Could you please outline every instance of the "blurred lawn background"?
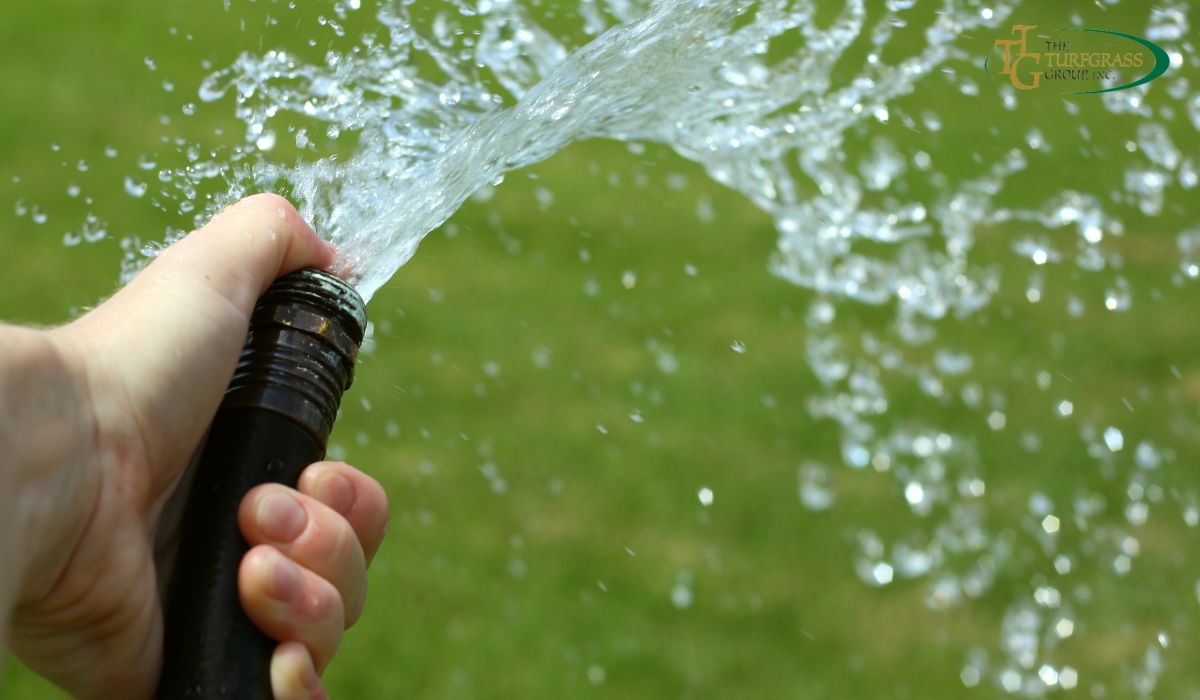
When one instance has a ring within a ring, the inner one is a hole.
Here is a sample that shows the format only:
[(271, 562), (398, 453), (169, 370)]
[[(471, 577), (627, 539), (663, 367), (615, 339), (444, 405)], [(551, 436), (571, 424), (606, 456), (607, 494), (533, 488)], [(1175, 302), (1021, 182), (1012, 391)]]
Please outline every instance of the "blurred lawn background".
[[(334, 453), (379, 477), (393, 499), (392, 531), (372, 570), (367, 615), (348, 635), (326, 678), (335, 698), (679, 697), (920, 698), (993, 697), (993, 686), (967, 690), (958, 677), (970, 647), (998, 642), (1000, 616), (1031, 581), (1004, 577), (985, 598), (945, 612), (928, 611), (919, 579), (871, 590), (854, 574), (855, 532), (867, 525), (880, 531), (910, 526), (914, 519), (893, 481), (868, 472), (834, 471), (837, 505), (825, 513), (806, 510), (797, 497), (797, 467), (807, 459), (838, 460), (835, 426), (808, 418), (805, 400), (819, 388), (804, 359), (806, 292), (767, 274), (775, 233), (767, 217), (664, 149), (593, 142), (574, 145), (545, 163), (511, 175), (486, 201), (472, 201), (435, 235), (370, 305), (376, 332), (334, 435)], [(162, 133), (217, 144), (213, 129), (237, 124), (216, 108), (185, 119), (179, 111), (207, 71), (258, 45), (256, 30), (239, 28), (239, 12), (260, 18), (268, 7), (175, 0), (147, 3), (9, 2), (0, 23), (0, 236), (5, 256), (0, 319), (53, 325), (94, 304), (115, 288), (122, 235), (154, 240), (180, 219), (121, 194), (138, 154), (162, 151)], [(1088, 467), (1066, 422), (1050, 423), (1052, 400), (1035, 384), (1030, 366), (1076, 377), (1064, 390), (1090, 421), (1119, 417), (1127, 433), (1175, 446), (1181, 464), (1196, 461), (1195, 404), (1200, 395), (1194, 287), (1169, 282), (1178, 262), (1173, 233), (1200, 218), (1200, 207), (1174, 190), (1165, 214), (1119, 240), (1135, 302), (1130, 314), (1103, 313), (1104, 280), (1065, 269), (1047, 282), (1047, 297), (1067, 289), (1087, 297), (1088, 315), (1064, 321), (1063, 304), (1031, 306), (1013, 284), (976, 321), (946, 329), (950, 339), (978, 352), (979, 379), (1008, 393), (1010, 433), (992, 438), (983, 428), (987, 410), (923, 409), (946, 426), (975, 434), (994, 477), (1014, 486), (995, 489), (993, 509), (1019, 522), (1030, 487), (1070, 495)], [(1095, 580), (1095, 610), (1109, 609), (1109, 623), (1064, 648), (1074, 657), (1094, 660), (1083, 672), (1120, 674), (1158, 630), (1148, 619), (1194, 597), (1196, 539), (1171, 522), (1143, 540), (1144, 556), (1161, 562), (1120, 589)], [(963, 142), (964, 163), (942, 168), (952, 178), (976, 175), (968, 150), (977, 146), (993, 109), (947, 89), (944, 101), (928, 104), (945, 118), (944, 139)], [(0, 696), (17, 700), (61, 697), (9, 657)], [(1020, 279), (1031, 265), (1008, 254), (1014, 230), (997, 229), (980, 236), (981, 255)], [(1031, 205), (1078, 174), (1070, 151), (1025, 183)], [(95, 207), (109, 219), (111, 236), (100, 243), (64, 248), (61, 237)], [(1038, 124), (1054, 144), (1060, 107), (1049, 100), (1004, 117)], [(1082, 116), (1097, 134), (1128, 131), (1128, 124), (1081, 98)], [(1101, 26), (1141, 29), (1146, 9), (1122, 7)], [(1045, 448), (1035, 458), (1006, 436), (1024, 429), (1041, 431)], [(1179, 659), (1200, 653), (1185, 619)], [(45, 224), (14, 213), (18, 200), (47, 214)], [(1184, 697), (1178, 676), (1167, 676), (1160, 697)], [(846, 324), (883, 325), (879, 311), (865, 310)], [(895, 412), (923, 401), (901, 393), (891, 396)], [(1196, 156), (1195, 131), (1176, 144)], [(702, 487), (715, 495), (707, 509), (696, 497)], [(712, 217), (697, 217), (697, 202), (711, 203)]]

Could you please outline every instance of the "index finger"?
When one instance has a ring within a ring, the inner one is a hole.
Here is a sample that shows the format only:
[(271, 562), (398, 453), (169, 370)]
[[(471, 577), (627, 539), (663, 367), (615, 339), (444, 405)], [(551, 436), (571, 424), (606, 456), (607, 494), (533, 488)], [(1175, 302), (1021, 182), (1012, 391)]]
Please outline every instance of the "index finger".
[(359, 540), (368, 564), (376, 553), (387, 530), (389, 512), (387, 496), (382, 486), (374, 478), (343, 462), (316, 462), (304, 470), (298, 483), (297, 490), (322, 502), (346, 518)]

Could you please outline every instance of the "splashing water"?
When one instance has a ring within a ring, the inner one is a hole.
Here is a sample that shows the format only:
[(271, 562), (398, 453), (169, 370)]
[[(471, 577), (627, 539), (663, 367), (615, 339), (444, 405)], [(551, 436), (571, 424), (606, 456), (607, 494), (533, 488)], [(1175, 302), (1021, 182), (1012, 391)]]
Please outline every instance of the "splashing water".
[[(827, 27), (818, 26), (813, 2), (750, 4), (669, 0), (644, 9), (622, 2), (605, 8), (622, 21), (573, 54), (515, 3), (487, 3), (475, 9), (459, 6), (461, 18), (439, 13), (424, 36), (405, 5), (380, 7), (376, 21), (388, 31), (386, 44), (369, 33), (359, 45), (312, 65), (283, 50), (242, 55), (235, 64), (210, 76), (200, 88), (201, 100), (213, 101), (235, 90), (249, 148), (234, 152), (237, 185), (218, 205), (255, 188), (287, 186), (305, 214), (343, 250), (342, 267), (367, 299), (413, 254), (422, 237), (445, 221), (471, 193), (517, 168), (540, 161), (574, 141), (595, 137), (659, 142), (704, 165), (714, 179), (740, 191), (775, 218), (781, 237), (776, 273), (805, 286), (875, 303), (890, 299), (905, 282), (923, 281), (925, 291), (911, 305), (937, 317), (948, 308), (973, 308), (987, 301), (986, 291), (954, 270), (954, 258), (965, 257), (969, 232), (953, 231), (957, 243), (933, 269), (916, 255), (890, 265), (850, 251), (855, 238), (893, 243), (929, 234), (925, 210), (916, 204), (888, 214), (862, 208), (864, 183), (836, 163), (841, 141), (864, 121), (887, 121), (887, 101), (905, 93), (954, 54), (953, 41), (974, 28), (999, 25), (1009, 9), (962, 11), (952, 3), (935, 17), (925, 49), (891, 67), (871, 52), (863, 74), (836, 90), (832, 73), (843, 53), (860, 37), (868, 17), (863, 2), (850, 2)], [(274, 147), (277, 131), (269, 123), (288, 114), (325, 124), (329, 136), (357, 133), (358, 150), (345, 161), (326, 159), (287, 168), (260, 156)], [(863, 164), (866, 190), (881, 191), (904, 168), (893, 148), (881, 141), (876, 159)], [(185, 194), (201, 180), (227, 173), (208, 164), (171, 173)], [(898, 16), (890, 12), (869, 31), (873, 46), (886, 45)], [(587, 33), (598, 34), (605, 25), (599, 7), (586, 3), (580, 9)], [(440, 80), (424, 76), (411, 57), (420, 51), (436, 62)], [(980, 189), (1022, 167), (1005, 161), (985, 181), (963, 189)], [(958, 226), (970, 226), (972, 212)]]
[[(1182, 448), (1161, 445), (1079, 409), (1063, 389), (1070, 379), (1045, 368), (1014, 365), (1012, 373), (1037, 388), (1035, 409), (973, 377), (980, 366), (1012, 361), (969, 347), (971, 322), (1002, 305), (1063, 303), (1067, 316), (1125, 312), (1135, 303), (1119, 241), (1131, 227), (1164, 216), (1193, 217), (1177, 240), (1178, 285), (1200, 278), (1200, 231), (1194, 213), (1173, 205), (1173, 198), (1195, 197), (1200, 102), (1179, 67), (1196, 57), (1184, 2), (1160, 3), (1134, 31), (1163, 44), (1175, 72), (1155, 84), (1054, 106), (1054, 118), (1076, 122), (1053, 138), (1016, 117), (1018, 96), (1008, 85), (992, 91), (995, 124), (964, 125), (954, 122), (956, 107), (983, 99), (977, 62), (1024, 8), (1018, 1), (943, 0), (932, 11), (908, 0), (838, 2), (835, 13), (809, 0), (761, 2), (666, 0), (647, 6), (626, 0), (582, 0), (570, 16), (574, 41), (548, 30), (523, 5), (505, 0), (419, 11), (412, 4), (379, 4), (370, 30), (353, 40), (344, 25), (367, 11), (358, 0), (337, 2), (325, 28), (349, 46), (311, 62), (287, 50), (246, 53), (200, 86), (199, 99), (209, 103), (233, 94), (246, 143), (208, 161), (185, 145), (188, 164), (158, 171), (161, 197), (205, 220), (216, 208), (251, 191), (283, 190), (341, 251), (339, 265), (367, 299), (411, 257), (424, 236), (445, 222), (474, 192), (571, 144), (592, 137), (664, 144), (740, 193), (773, 219), (779, 242), (770, 267), (780, 277), (811, 292), (804, 358), (823, 386), (807, 403), (811, 418), (838, 424), (841, 461), (849, 471), (875, 472), (909, 511), (910, 527), (884, 534), (860, 527), (854, 569), (867, 586), (885, 587), (908, 578), (926, 581), (926, 606), (936, 611), (965, 605), (995, 589), (998, 578), (1033, 581), (1026, 595), (1001, 601), (1006, 610), (994, 646), (967, 650), (961, 681), (1032, 697), (1093, 682), (1080, 648), (1062, 648), (1088, 624), (1099, 639), (1119, 634), (1089, 605), (1090, 589), (1071, 576), (1090, 571), (1094, 587), (1127, 585), (1143, 545), (1144, 529), (1153, 510), (1180, 513), (1189, 529), (1200, 523), (1200, 495), (1178, 472)], [(1100, 475), (1103, 486), (1082, 477), (1063, 493), (1047, 493), (1003, 476), (987, 456), (996, 450), (1036, 465), (1043, 457), (1041, 422), (1068, 422), (1077, 439), (1067, 451)], [(1172, 652), (1161, 634), (1139, 646), (1130, 642), (1120, 660), (1121, 680), (1102, 678), (1118, 694), (1150, 697)], [(817, 461), (806, 461), (799, 473), (800, 502), (810, 510), (836, 509), (834, 469)], [(1052, 296), (1056, 274), (1087, 274), (1105, 289), (1099, 299)], [(1047, 182), (1039, 174), (1058, 152), (1098, 165), (1084, 176)], [(1153, 624), (1197, 630), (1196, 602), (1171, 599)], [(1081, 110), (1118, 115), (1123, 132), (1100, 139), (1091, 134)], [(836, 321), (869, 306), (890, 312), (884, 328), (866, 330)], [(1028, 261), (1029, 278), (1004, 280), (992, 260), (1001, 254)], [(270, 159), (284, 132), (309, 156), (294, 166)], [(1033, 354), (1062, 358), (1062, 338), (1027, 339)], [(233, 184), (194, 213), (190, 204), (208, 183), (227, 180)], [(692, 604), (691, 573), (670, 592), (679, 609)], [(125, 182), (129, 195), (141, 198), (155, 185), (138, 172)], [(968, 161), (974, 177), (948, 178), (944, 166)], [(993, 231), (1020, 231), (998, 247)], [(934, 406), (898, 415), (897, 404)], [(712, 490), (702, 487), (697, 498), (712, 506)], [(125, 272), (141, 260), (131, 245)], [(968, 427), (950, 414), (979, 417)], [(993, 510), (1007, 507), (1014, 517), (998, 519)]]

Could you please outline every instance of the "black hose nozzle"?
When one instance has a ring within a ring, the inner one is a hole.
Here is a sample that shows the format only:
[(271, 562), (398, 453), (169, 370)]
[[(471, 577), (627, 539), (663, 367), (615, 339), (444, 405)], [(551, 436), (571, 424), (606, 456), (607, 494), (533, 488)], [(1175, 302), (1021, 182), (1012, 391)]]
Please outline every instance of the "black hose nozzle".
[(303, 468), (322, 459), (343, 393), (351, 384), (356, 355), (366, 329), (365, 303), (350, 285), (326, 271), (306, 269), (279, 278), (261, 297), (253, 313), (245, 346), (201, 454), (183, 515), (176, 565), (165, 605), (164, 658), (157, 696), (158, 700), (272, 699), (268, 666), (276, 644), (253, 625), (241, 607), (237, 590), (237, 570), (248, 546), (240, 532), (236, 515), (243, 496), (258, 483), (276, 482), (295, 487)]

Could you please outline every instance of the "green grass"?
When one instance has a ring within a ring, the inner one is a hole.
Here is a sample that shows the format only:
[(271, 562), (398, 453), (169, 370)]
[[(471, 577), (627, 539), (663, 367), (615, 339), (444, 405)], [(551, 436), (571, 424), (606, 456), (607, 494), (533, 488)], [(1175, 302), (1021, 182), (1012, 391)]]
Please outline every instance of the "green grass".
[[(1194, 496), (1200, 368), (1194, 285), (1175, 285), (1175, 232), (1200, 218), (1194, 196), (1174, 187), (1163, 218), (1127, 217), (1127, 233), (1115, 243), (1135, 298), (1131, 313), (1109, 314), (1100, 304), (1113, 276), (1049, 266), (1043, 302), (1028, 304), (1021, 283), (1034, 269), (1008, 251), (1021, 225), (981, 229), (977, 255), (1010, 280), (989, 309), (966, 320), (940, 322), (939, 344), (970, 349), (977, 365), (971, 379), (1005, 400), (1008, 426), (997, 434), (986, 428), (987, 400), (976, 410), (929, 398), (910, 382), (888, 379), (892, 423), (923, 420), (972, 437), (988, 486), (987, 523), (1022, 552), (984, 597), (941, 613), (926, 609), (924, 579), (871, 590), (853, 573), (857, 534), (865, 528), (889, 536), (925, 529), (890, 476), (839, 468), (831, 473), (838, 502), (829, 512), (808, 511), (797, 498), (797, 470), (806, 459), (837, 463), (837, 427), (810, 417), (805, 406), (820, 386), (805, 362), (806, 311), (812, 295), (767, 274), (775, 234), (767, 217), (668, 152), (591, 141), (573, 146), (540, 165), (510, 176), (488, 202), (469, 202), (371, 302), (375, 347), (364, 356), (334, 438), (335, 450), (382, 480), (394, 504), (392, 530), (373, 568), (366, 617), (350, 633), (326, 677), (335, 697), (985, 698), (1000, 691), (964, 689), (958, 675), (971, 647), (996, 648), (1003, 611), (1051, 570), (1031, 542), (1028, 494), (1041, 490), (1063, 508), (1086, 489), (1109, 497), (1102, 525), (1137, 535), (1143, 547), (1130, 576), (1118, 579), (1084, 556), (1076, 576), (1058, 584), (1066, 595), (1086, 583), (1092, 601), (1073, 603), (1083, 626), (1054, 653), (1081, 669), (1082, 689), (1098, 677), (1110, 684), (1110, 697), (1132, 697), (1125, 683), (1156, 633), (1169, 630), (1173, 663), (1160, 684), (1161, 697), (1183, 697), (1193, 681), (1179, 664), (1195, 655), (1197, 538), (1180, 520), (1176, 500)], [(156, 150), (161, 132), (214, 142), (215, 116), (179, 119), (181, 96), (160, 90), (165, 77), (186, 91), (203, 75), (202, 58), (220, 63), (257, 42), (214, 2), (102, 3), (10, 3), (0, 29), (0, 237), (6, 257), (0, 319), (37, 324), (59, 323), (114, 290), (119, 249), (114, 239), (67, 250), (60, 237), (87, 209), (64, 190), (74, 180), (112, 217), (113, 232), (156, 238), (172, 218), (118, 193), (135, 154)], [(963, 158), (938, 164), (953, 180), (979, 176), (972, 154), (997, 157), (981, 134), (1040, 126), (1051, 143), (1069, 143), (1074, 130), (1053, 101), (1024, 103), (1019, 111), (994, 114), (981, 103), (944, 88), (932, 105), (908, 97), (898, 103), (913, 114), (936, 109), (946, 122), (939, 146)], [(1120, 169), (1100, 173), (1063, 149), (1040, 161), (1006, 197), (1033, 204), (1066, 185), (1103, 193), (1120, 184)], [(1173, 449), (1176, 457), (1149, 478), (1167, 491), (1145, 528), (1120, 526), (1129, 455), (1140, 439)], [(1084, 424), (1122, 426), (1127, 446), (1112, 475), (1085, 453), (1078, 432)], [(17, 700), (59, 696), (10, 658), (0, 696)], [(1082, 99), (1078, 120), (1097, 134), (1129, 134), (1131, 122)], [(838, 327), (884, 333), (891, 314), (842, 305)], [(50, 212), (44, 226), (12, 214), (18, 197)], [(670, 595), (680, 578), (691, 580), (692, 606), (677, 610)], [(694, 211), (701, 195), (715, 202), (716, 220), (701, 224)], [(1176, 145), (1196, 154), (1197, 134), (1181, 122)], [(1115, 27), (1143, 13), (1123, 8), (1116, 18), (1086, 17)], [(1081, 319), (1064, 313), (1069, 293), (1087, 302)], [(906, 362), (928, 362), (934, 348), (904, 348)], [(662, 372), (655, 348), (669, 348), (678, 369)], [(704, 485), (715, 491), (715, 504), (703, 509), (695, 494)], [(687, 174), (683, 192), (663, 185), (668, 173)], [(1071, 421), (1053, 413), (1063, 398), (1076, 406)], [(487, 463), (505, 481), (500, 493), (480, 468)], [(1033, 453), (1017, 439), (1025, 431), (1042, 436)], [(534, 191), (551, 190), (554, 203), (542, 210)], [(121, 152), (113, 161), (100, 155), (109, 143)], [(625, 271), (637, 273), (633, 289), (621, 284)]]

